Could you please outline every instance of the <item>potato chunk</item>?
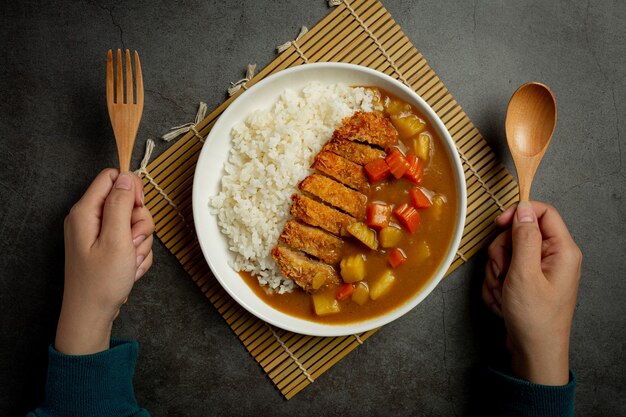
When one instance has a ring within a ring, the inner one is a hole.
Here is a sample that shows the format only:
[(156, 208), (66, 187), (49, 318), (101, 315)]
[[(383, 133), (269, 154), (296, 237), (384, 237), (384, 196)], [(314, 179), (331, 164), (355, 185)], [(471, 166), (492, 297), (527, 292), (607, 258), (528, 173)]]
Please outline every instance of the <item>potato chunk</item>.
[(425, 162), (429, 160), (431, 149), (431, 138), (429, 132), (422, 132), (415, 138), (413, 138), (413, 148), (414, 152), (421, 160)]
[(378, 243), (375, 231), (371, 229), (365, 224), (361, 222), (357, 222), (351, 224), (347, 226), (347, 231), (353, 236), (369, 248), (375, 250), (378, 248)]
[(387, 97), (384, 103), (384, 110), (387, 116), (395, 116), (408, 113), (412, 110), (410, 105), (405, 102)]
[(420, 119), (417, 115), (413, 114), (409, 114), (407, 115), (394, 115), (390, 116), (392, 123), (398, 132), (402, 137), (407, 138), (418, 134), (425, 130), (426, 126), (425, 122)]
[(386, 270), (375, 282), (370, 285), (370, 299), (375, 300), (386, 294), (391, 288), (392, 285), (395, 281), (395, 276), (391, 270)]
[(334, 295), (334, 292), (324, 292), (320, 293), (315, 293), (311, 295), (313, 302), (315, 313), (319, 316), (321, 316), (338, 313), (340, 310), (340, 305)]
[(325, 283), (326, 281), (326, 277), (322, 274), (319, 273), (315, 275), (314, 276), (311, 281), (311, 287), (313, 290), (317, 290), (321, 288)]
[(389, 226), (382, 229), (379, 233), (379, 237), (380, 245), (384, 248), (389, 248), (397, 246), (400, 242), (403, 235), (403, 232), (399, 229), (393, 226)]
[(362, 305), (369, 300), (369, 289), (366, 283), (360, 281), (356, 286), (351, 298), (353, 302), (359, 305)]
[(446, 203), (445, 197), (441, 195), (438, 194), (432, 197), (432, 208), (433, 216), (436, 221), (440, 220), (442, 215), (443, 209)]
[(363, 256), (359, 254), (350, 256), (343, 258), (340, 264), (341, 276), (344, 282), (348, 283), (352, 283), (362, 281), (365, 276), (365, 262)]

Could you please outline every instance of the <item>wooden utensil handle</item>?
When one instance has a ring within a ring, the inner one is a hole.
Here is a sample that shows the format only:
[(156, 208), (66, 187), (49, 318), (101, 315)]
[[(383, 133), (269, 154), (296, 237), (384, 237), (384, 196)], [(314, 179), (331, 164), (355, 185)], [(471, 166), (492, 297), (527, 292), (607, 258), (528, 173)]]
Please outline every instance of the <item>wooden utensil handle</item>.
[(137, 132), (132, 130), (132, 126), (125, 125), (116, 131), (115, 132), (118, 154), (120, 168), (120, 172), (126, 172), (130, 171), (130, 166), (134, 144), (134, 139)]
[(530, 157), (526, 157), (518, 154), (513, 155), (514, 160), (517, 173), (519, 189), (519, 201), (529, 201), (530, 193), (531, 188), (536, 171), (545, 151), (538, 155)]
[(131, 153), (131, 151), (125, 150), (127, 149), (122, 150), (118, 148), (119, 166), (120, 164), (120, 172), (125, 172), (130, 171)]
[(520, 178), (519, 183), (519, 201), (529, 201), (530, 191), (530, 190), (532, 183), (532, 177), (528, 182), (525, 178)]

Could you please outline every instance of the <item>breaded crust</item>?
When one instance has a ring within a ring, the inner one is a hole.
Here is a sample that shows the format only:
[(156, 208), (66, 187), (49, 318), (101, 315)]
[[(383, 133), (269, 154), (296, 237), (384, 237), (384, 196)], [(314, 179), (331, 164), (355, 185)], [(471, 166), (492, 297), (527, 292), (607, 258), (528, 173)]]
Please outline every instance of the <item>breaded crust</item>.
[(308, 226), (293, 220), (289, 220), (278, 240), (282, 242), (294, 249), (302, 251), (317, 258), (326, 263), (333, 265), (338, 264), (342, 258), (343, 244), (343, 240), (318, 228)]
[(373, 160), (386, 157), (386, 152), (368, 145), (344, 139), (335, 136), (323, 146), (322, 150), (334, 153), (355, 163), (361, 165), (365, 165)]
[(325, 151), (321, 151), (315, 158), (311, 167), (320, 171), (326, 174), (344, 184), (352, 188), (364, 193), (369, 190), (369, 183), (364, 171), (363, 167), (331, 152)]
[(271, 250), (271, 255), (277, 264), (282, 274), (286, 277), (291, 279), (298, 285), (308, 292), (314, 291), (312, 287), (312, 283), (315, 278), (321, 276), (324, 283), (320, 288), (332, 285), (337, 285), (341, 282), (337, 271), (332, 267), (322, 262), (312, 260), (305, 256), (282, 246), (276, 246)]
[(357, 220), (349, 215), (341, 212), (324, 204), (317, 202), (312, 199), (295, 193), (292, 197), (293, 203), (291, 207), (290, 214), (299, 220), (310, 225), (319, 227), (337, 236), (348, 236), (346, 228)]
[(313, 174), (302, 181), (299, 185), (299, 189), (304, 192), (308, 193), (337, 208), (353, 216), (359, 220), (364, 220), (365, 214), (367, 196), (357, 191), (351, 189), (334, 180), (319, 174)]
[(371, 112), (356, 112), (353, 116), (344, 119), (342, 125), (334, 132), (334, 137), (350, 140), (369, 143), (380, 147), (386, 150), (398, 143), (398, 132), (388, 119), (379, 113)]

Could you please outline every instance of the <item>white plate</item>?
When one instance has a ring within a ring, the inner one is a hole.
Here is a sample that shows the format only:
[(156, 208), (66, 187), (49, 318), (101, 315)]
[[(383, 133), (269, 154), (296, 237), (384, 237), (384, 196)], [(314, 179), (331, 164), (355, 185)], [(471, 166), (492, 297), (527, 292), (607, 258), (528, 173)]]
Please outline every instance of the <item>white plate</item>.
[[(198, 159), (193, 186), (193, 214), (197, 236), (204, 256), (214, 274), (226, 291), (244, 308), (259, 318), (282, 329), (303, 334), (319, 336), (340, 336), (359, 333), (385, 325), (406, 313), (422, 301), (439, 283), (452, 262), (462, 236), (466, 210), (466, 189), (462, 166), (454, 144), (446, 128), (432, 109), (414, 92), (403, 84), (380, 72), (356, 65), (339, 63), (314, 63), (287, 69), (264, 79), (239, 96), (223, 113), (212, 129)], [(377, 86), (416, 106), (423, 114), (442, 140), (452, 161), (458, 198), (457, 217), (454, 235), (448, 254), (429, 283), (411, 299), (390, 312), (376, 318), (349, 324), (321, 324), (287, 315), (273, 308), (260, 299), (228, 263), (234, 256), (228, 249), (227, 241), (219, 229), (216, 216), (210, 213), (208, 205), (209, 198), (219, 193), (223, 167), (230, 149), (231, 128), (257, 109), (269, 108), (279, 97), (282, 91), (288, 88), (300, 89), (312, 81), (327, 83), (344, 83), (350, 85)]]

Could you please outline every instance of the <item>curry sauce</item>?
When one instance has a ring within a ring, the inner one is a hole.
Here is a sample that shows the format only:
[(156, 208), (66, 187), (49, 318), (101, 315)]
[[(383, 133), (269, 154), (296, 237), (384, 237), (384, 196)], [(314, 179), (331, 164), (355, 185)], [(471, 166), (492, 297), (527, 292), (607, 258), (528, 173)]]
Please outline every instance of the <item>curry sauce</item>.
[[(403, 153), (410, 153), (415, 148), (417, 137), (411, 129), (398, 121), (398, 115), (409, 115), (420, 122), (420, 133), (429, 137), (429, 149), (427, 159), (423, 161), (423, 173), (418, 185), (430, 199), (438, 203), (430, 207), (417, 209), (421, 220), (418, 229), (413, 233), (408, 232), (405, 225), (392, 215), (389, 226), (403, 230), (400, 240), (391, 248), (370, 249), (356, 239), (344, 237), (342, 255), (344, 259), (353, 255), (360, 255), (365, 260), (365, 276), (362, 281), (370, 286), (391, 270), (395, 279), (383, 296), (368, 300), (361, 305), (349, 298), (339, 301), (339, 312), (334, 314), (318, 315), (313, 308), (312, 295), (300, 289), (284, 294), (268, 293), (251, 274), (242, 272), (241, 276), (257, 295), (269, 305), (282, 312), (296, 317), (321, 323), (336, 324), (362, 321), (379, 316), (399, 307), (410, 299), (433, 278), (434, 274), (446, 255), (452, 240), (457, 214), (457, 195), (453, 173), (453, 168), (442, 141), (436, 134), (429, 121), (414, 107), (383, 90), (377, 88), (385, 108), (385, 114), (397, 128), (399, 138), (396, 147)], [(373, 183), (365, 190), (362, 186), (360, 190), (367, 198), (367, 203), (379, 203), (395, 208), (411, 201), (410, 190), (417, 185), (405, 178), (395, 179), (392, 175)], [(406, 261), (392, 269), (390, 265), (390, 252), (397, 247), (406, 257)], [(338, 289), (335, 285), (317, 290), (318, 295), (333, 298)], [(335, 266), (339, 273), (341, 267)], [(384, 154), (383, 150), (375, 151)]]

